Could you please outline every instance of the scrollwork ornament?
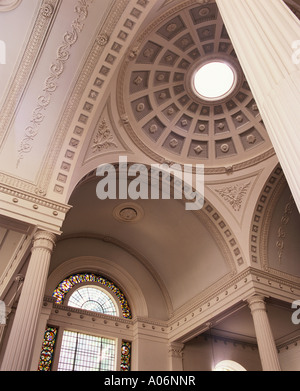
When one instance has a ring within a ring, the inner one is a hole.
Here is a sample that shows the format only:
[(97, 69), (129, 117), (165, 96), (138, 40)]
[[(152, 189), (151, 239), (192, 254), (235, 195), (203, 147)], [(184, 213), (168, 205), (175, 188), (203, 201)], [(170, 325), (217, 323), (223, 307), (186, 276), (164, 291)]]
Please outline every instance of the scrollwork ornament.
[(278, 257), (279, 263), (281, 265), (284, 248), (284, 242), (286, 237), (286, 233), (285, 228), (289, 222), (291, 216), (295, 205), (295, 202), (292, 196), (291, 196), (288, 202), (285, 207), (284, 213), (281, 218), (281, 224), (277, 232), (277, 237), (276, 246), (278, 253)]
[[(80, 33), (84, 27), (84, 23), (88, 15), (88, 9), (93, 0), (80, 0), (75, 8), (75, 11), (78, 17), (71, 23), (71, 31), (66, 32), (63, 37), (63, 41), (60, 47), (58, 48), (56, 60), (50, 65), (50, 74), (45, 81), (43, 91), (43, 95), (39, 96), (37, 101), (37, 105), (33, 112), (33, 115), (29, 125), (25, 128), (24, 137), (21, 142), (18, 151), (19, 157), (18, 155), (17, 167), (18, 167), (25, 154), (31, 151), (34, 138), (38, 135), (40, 126), (45, 117), (45, 112), (48, 106), (50, 105), (52, 97), (58, 87), (58, 81), (65, 69), (65, 66), (71, 55), (71, 48), (77, 41)], [(53, 6), (47, 2), (42, 9), (42, 12), (45, 17), (49, 17), (53, 10)]]
[(41, 11), (42, 15), (46, 18), (50, 18), (53, 13), (54, 9), (54, 8), (51, 4), (47, 3), (42, 6)]

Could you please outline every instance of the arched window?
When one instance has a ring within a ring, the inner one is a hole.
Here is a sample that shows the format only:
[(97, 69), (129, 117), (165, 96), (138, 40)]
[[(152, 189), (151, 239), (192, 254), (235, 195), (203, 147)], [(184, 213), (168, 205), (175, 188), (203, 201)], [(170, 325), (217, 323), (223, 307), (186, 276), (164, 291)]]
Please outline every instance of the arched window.
[(220, 362), (215, 366), (214, 371), (246, 371), (246, 369), (238, 363), (234, 361), (230, 360), (224, 360)]
[[(119, 339), (114, 335), (110, 337), (109, 326), (107, 327), (105, 336), (99, 335), (96, 329), (94, 334), (90, 334), (90, 330), (85, 330), (85, 323), (81, 325), (81, 320), (78, 319), (75, 327), (73, 322), (69, 323), (64, 321), (62, 325), (58, 319), (54, 320), (55, 326), (47, 325), (44, 337), (38, 368), (39, 371), (51, 371), (53, 366), (57, 371), (109, 371), (116, 370), (118, 361), (120, 371), (129, 371), (131, 366), (131, 341), (126, 339), (121, 338), (121, 352), (120, 349)], [(101, 276), (91, 273), (80, 273), (71, 275), (59, 283), (55, 289), (52, 295), (55, 299), (56, 304), (61, 304), (85, 310), (92, 311), (111, 316), (122, 316), (128, 319), (132, 318), (131, 310), (125, 296), (119, 288), (111, 281)], [(58, 349), (58, 354), (55, 363), (53, 363), (54, 353), (55, 349)], [(59, 344), (55, 347), (57, 339)], [(96, 320), (93, 316), (92, 321)]]
[[(127, 300), (125, 296), (121, 291), (114, 283), (103, 277), (92, 273), (81, 273), (72, 275), (60, 282), (54, 291), (52, 296), (56, 299), (56, 303), (61, 304), (63, 303), (73, 307), (100, 312), (106, 314), (119, 316), (117, 303), (118, 302), (122, 313), (121, 315), (125, 318), (131, 319), (132, 317), (130, 308)], [(76, 286), (77, 289), (73, 291)], [(64, 301), (68, 299), (66, 303)]]
[(97, 287), (88, 285), (79, 288), (75, 290), (70, 297), (68, 301), (68, 306), (75, 307), (110, 315), (118, 316), (117, 306), (112, 298), (105, 292)]

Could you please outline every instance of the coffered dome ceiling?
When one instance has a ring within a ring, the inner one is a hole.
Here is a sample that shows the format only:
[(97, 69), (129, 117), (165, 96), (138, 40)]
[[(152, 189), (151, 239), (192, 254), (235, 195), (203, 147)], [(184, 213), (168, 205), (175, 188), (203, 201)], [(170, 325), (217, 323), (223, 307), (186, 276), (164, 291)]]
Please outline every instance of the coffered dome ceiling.
[[(238, 165), (243, 162), (243, 166), (257, 162), (273, 154), (273, 150), (257, 106), (244, 75), (224, 25), (216, 4), (212, 2), (201, 5), (197, 4), (187, 7), (183, 4), (169, 10), (150, 25), (136, 41), (124, 63), (118, 79), (118, 108), (126, 130), (135, 143), (148, 155), (157, 160), (191, 164), (202, 163), (208, 168), (225, 167), (233, 164)], [(207, 100), (199, 96), (193, 87), (193, 76), (198, 68), (210, 61), (219, 61), (229, 65), (233, 69), (235, 76), (235, 83), (228, 95), (216, 100)]]

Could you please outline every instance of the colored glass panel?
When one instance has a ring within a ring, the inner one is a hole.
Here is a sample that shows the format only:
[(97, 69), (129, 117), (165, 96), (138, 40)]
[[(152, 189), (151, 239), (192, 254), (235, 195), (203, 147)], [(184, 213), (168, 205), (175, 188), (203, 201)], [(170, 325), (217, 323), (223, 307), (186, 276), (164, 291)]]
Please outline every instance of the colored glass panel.
[(121, 353), (121, 371), (130, 371), (131, 365), (131, 342), (122, 340)]
[(91, 282), (95, 282), (106, 287), (112, 291), (117, 297), (120, 303), (122, 310), (122, 314), (124, 318), (130, 318), (132, 317), (130, 308), (127, 300), (124, 295), (117, 286), (110, 281), (105, 278), (98, 276), (94, 274), (75, 274), (77, 275), (72, 275), (67, 278), (60, 283), (56, 288), (53, 293), (53, 297), (55, 297), (57, 304), (62, 304), (66, 294), (76, 285), (82, 283)]
[(53, 360), (54, 348), (58, 329), (54, 327), (47, 327), (44, 336), (40, 358), (38, 367), (38, 371), (50, 371)]

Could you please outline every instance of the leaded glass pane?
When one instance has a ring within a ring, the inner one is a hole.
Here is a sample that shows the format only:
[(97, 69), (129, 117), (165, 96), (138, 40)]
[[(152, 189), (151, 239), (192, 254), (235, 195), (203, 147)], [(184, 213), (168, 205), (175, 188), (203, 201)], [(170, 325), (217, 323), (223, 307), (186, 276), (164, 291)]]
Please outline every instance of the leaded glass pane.
[(68, 305), (73, 307), (80, 308), (88, 310), (116, 316), (117, 314), (116, 308), (113, 302), (108, 295), (104, 292), (96, 288), (89, 286), (77, 289), (71, 296), (68, 302)]
[(130, 371), (131, 363), (131, 342), (122, 340), (121, 355), (121, 371)]
[(72, 275), (67, 278), (60, 283), (58, 285), (54, 291), (53, 296), (56, 300), (56, 304), (62, 304), (64, 300), (65, 296), (75, 285), (88, 282), (92, 282), (103, 286), (109, 289), (115, 294), (119, 301), (122, 309), (122, 313), (123, 317), (132, 319), (132, 317), (130, 308), (126, 298), (119, 288), (110, 281), (100, 276), (93, 274), (85, 273), (87, 274), (80, 274)]
[(74, 332), (68, 331), (64, 331), (58, 367), (58, 371), (115, 371), (115, 340)]
[(58, 329), (54, 327), (47, 327), (44, 336), (40, 358), (38, 367), (38, 371), (50, 371), (53, 359), (54, 348)]

